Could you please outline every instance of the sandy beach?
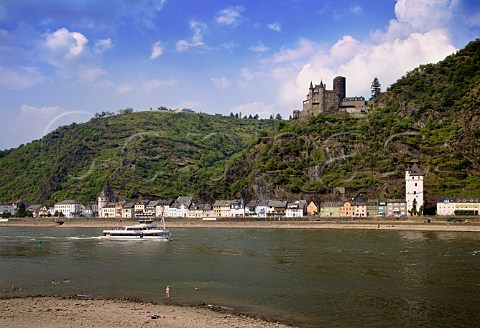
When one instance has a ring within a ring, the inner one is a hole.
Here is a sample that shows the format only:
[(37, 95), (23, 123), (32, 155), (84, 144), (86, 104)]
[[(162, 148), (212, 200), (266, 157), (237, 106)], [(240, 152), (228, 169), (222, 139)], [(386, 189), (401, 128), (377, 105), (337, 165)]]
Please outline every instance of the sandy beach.
[[(168, 219), (166, 223), (168, 228), (201, 228), (224, 229), (345, 229), (368, 230), (401, 230), (424, 231), (443, 231), (476, 232), (480, 232), (480, 222), (453, 222), (434, 220), (430, 222), (426, 219), (419, 218), (414, 220), (330, 220), (326, 221), (308, 220), (288, 220), (284, 219), (273, 221), (257, 221), (241, 219), (236, 220), (230, 219), (231, 220), (204, 221), (200, 219)], [(107, 228), (119, 228), (123, 226), (137, 224), (138, 220), (130, 219), (81, 218), (69, 219), (64, 219), (61, 225), (51, 218), (46, 219), (18, 218), (14, 218), (4, 222), (0, 222), (0, 227), (48, 227), (55, 226), (59, 228), (78, 227)]]
[(26, 297), (24, 298), (4, 298), (0, 300), (0, 326), (20, 328), (33, 327), (41, 328), (88, 327), (183, 327), (195, 328), (226, 327), (267, 328), (274, 327), (278, 328), (291, 327), (277, 322), (270, 322), (260, 319), (216, 310), (208, 307), (187, 307), (139, 302), (124, 300), (92, 300), (55, 297)]

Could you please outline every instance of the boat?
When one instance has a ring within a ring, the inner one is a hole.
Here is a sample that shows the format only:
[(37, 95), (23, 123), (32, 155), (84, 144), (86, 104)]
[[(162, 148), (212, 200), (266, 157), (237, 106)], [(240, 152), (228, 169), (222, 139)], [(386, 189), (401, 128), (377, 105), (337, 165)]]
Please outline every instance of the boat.
[(163, 228), (158, 228), (156, 224), (154, 224), (152, 219), (143, 219), (138, 221), (140, 223), (132, 226), (126, 226), (121, 229), (109, 229), (103, 230), (103, 235), (99, 238), (103, 239), (116, 240), (159, 240), (168, 241), (172, 239), (172, 235), (170, 231), (165, 227), (165, 222), (162, 218)]

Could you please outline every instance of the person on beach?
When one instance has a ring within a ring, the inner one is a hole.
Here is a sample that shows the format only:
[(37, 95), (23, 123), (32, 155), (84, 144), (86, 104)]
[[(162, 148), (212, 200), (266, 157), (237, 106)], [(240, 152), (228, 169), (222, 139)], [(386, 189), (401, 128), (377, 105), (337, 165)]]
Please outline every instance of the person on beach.
[(170, 288), (168, 285), (166, 288), (166, 298), (169, 299), (170, 297)]

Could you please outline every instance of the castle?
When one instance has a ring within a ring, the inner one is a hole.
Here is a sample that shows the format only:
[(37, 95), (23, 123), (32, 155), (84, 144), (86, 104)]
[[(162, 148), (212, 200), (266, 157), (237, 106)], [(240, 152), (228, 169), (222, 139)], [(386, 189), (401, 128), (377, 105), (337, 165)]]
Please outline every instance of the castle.
[(319, 85), (313, 86), (312, 81), (310, 84), (309, 90), (305, 100), (303, 102), (303, 111), (294, 111), (293, 116), (297, 118), (304, 115), (313, 115), (322, 113), (326, 114), (330, 113), (345, 112), (353, 114), (366, 114), (369, 103), (362, 96), (352, 97), (346, 97), (346, 77), (338, 76), (333, 79), (333, 90), (328, 90), (322, 80)]

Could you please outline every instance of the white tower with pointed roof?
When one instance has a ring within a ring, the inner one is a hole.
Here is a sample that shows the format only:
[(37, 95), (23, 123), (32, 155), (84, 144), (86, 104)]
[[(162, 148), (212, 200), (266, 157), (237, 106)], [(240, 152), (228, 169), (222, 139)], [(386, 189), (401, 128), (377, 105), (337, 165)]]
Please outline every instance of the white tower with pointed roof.
[(103, 189), (98, 198), (98, 213), (99, 217), (103, 217), (102, 211), (102, 207), (103, 208), (108, 204), (109, 200), (109, 199), (106, 195)]
[[(406, 193), (407, 211), (409, 216), (420, 212), (420, 208), (424, 206), (424, 192), (423, 188), (424, 174), (417, 164), (413, 163), (406, 171), (405, 176), (406, 189)], [(411, 211), (413, 210), (415, 204), (415, 211)]]

